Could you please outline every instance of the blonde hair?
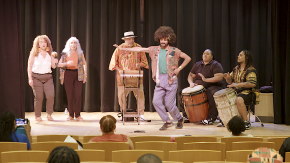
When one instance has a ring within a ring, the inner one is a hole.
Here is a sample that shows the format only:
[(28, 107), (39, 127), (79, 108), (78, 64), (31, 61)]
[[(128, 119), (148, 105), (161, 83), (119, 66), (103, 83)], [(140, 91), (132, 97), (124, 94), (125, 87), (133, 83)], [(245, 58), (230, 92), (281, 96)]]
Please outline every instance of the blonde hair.
[(116, 126), (116, 120), (113, 116), (109, 115), (105, 115), (107, 116), (103, 116), (100, 121), (101, 122), (99, 122), (102, 129), (102, 132), (105, 133), (109, 133), (113, 131), (114, 131), (114, 130)]
[(51, 55), (52, 51), (53, 51), (50, 39), (49, 40), (48, 36), (44, 35), (40, 35), (36, 37), (33, 42), (33, 46), (30, 52), (30, 55), (37, 56), (38, 56), (39, 50), (39, 41), (40, 39), (44, 39), (47, 43), (47, 47), (49, 48), (47, 52), (48, 52), (49, 55)]

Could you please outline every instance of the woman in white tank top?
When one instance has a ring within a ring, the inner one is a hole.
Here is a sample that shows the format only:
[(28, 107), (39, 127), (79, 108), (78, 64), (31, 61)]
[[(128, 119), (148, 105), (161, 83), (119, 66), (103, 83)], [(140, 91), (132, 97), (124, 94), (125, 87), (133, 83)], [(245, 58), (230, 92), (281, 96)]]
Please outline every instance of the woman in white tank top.
[(42, 121), (41, 114), (42, 109), (43, 93), (45, 93), (46, 97), (46, 106), (47, 118), (49, 121), (53, 121), (51, 114), (53, 113), (54, 97), (55, 95), (54, 90), (54, 86), (51, 68), (55, 68), (58, 61), (55, 57), (57, 56), (57, 52), (52, 52), (52, 48), (50, 39), (45, 35), (40, 35), (35, 38), (32, 49), (31, 49), (28, 61), (28, 66), (27, 70), (28, 74), (28, 84), (32, 87), (34, 95), (34, 106), (36, 121)]

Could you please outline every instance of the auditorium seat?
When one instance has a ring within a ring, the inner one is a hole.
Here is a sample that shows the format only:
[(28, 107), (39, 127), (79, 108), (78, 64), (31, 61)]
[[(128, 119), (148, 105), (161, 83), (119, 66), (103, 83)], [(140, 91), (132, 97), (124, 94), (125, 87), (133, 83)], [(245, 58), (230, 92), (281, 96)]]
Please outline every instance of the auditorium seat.
[(190, 143), (184, 143), (184, 150), (214, 150), (221, 151), (221, 160), (225, 160), (225, 143), (223, 142), (192, 142)]
[(105, 161), (105, 151), (103, 150), (97, 150), (89, 149), (85, 149), (83, 150), (75, 150), (79, 156), (81, 162), (85, 162), (98, 161)]
[(184, 143), (197, 142), (217, 142), (217, 138), (215, 137), (198, 136), (197, 136), (184, 136), (180, 137), (175, 137), (175, 141), (177, 144), (177, 150), (181, 150), (185, 149), (183, 147)]
[(112, 161), (112, 151), (119, 150), (129, 150), (129, 144), (126, 142), (95, 142), (91, 143), (83, 143), (83, 149), (90, 149), (105, 150), (105, 161)]
[(267, 142), (251, 141), (244, 141), (242, 142), (233, 142), (232, 145), (232, 150), (254, 150), (260, 147), (265, 147), (274, 149), (275, 147), (275, 143), (273, 142)]
[(221, 138), (221, 142), (225, 142), (226, 146), (226, 151), (231, 151), (232, 149), (232, 142), (236, 142), (247, 141), (258, 141), (263, 142), (263, 138), (259, 137), (241, 137), (235, 136), (237, 137), (223, 137)]
[(162, 160), (164, 160), (164, 153), (163, 151), (155, 150), (118, 150), (116, 151), (112, 151), (112, 161), (119, 161), (123, 163), (128, 163), (133, 162), (138, 160), (138, 158), (145, 154), (151, 153), (157, 156)]
[(13, 142), (0, 142), (0, 163), (1, 163), (1, 152), (14, 151), (20, 151), (22, 150), (27, 151), (27, 143)]
[(169, 151), (177, 150), (177, 143), (175, 142), (158, 141), (157, 141), (144, 141), (140, 142), (135, 142), (135, 149), (139, 150), (140, 149), (155, 150), (159, 150), (164, 151), (164, 160), (167, 161), (169, 160)]
[(179, 150), (175, 151), (169, 151), (169, 160), (172, 161), (177, 161), (185, 163), (191, 163), (199, 161), (222, 161), (221, 158), (221, 151), (209, 150)]

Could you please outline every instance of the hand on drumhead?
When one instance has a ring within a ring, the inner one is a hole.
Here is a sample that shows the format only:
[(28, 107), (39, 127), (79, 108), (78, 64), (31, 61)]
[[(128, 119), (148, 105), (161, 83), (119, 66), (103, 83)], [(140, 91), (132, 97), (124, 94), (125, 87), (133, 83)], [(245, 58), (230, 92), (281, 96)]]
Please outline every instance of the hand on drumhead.
[(233, 83), (229, 85), (227, 85), (228, 88), (237, 87), (238, 87), (238, 84), (237, 83)]
[(206, 78), (204, 77), (205, 76), (200, 73), (197, 74), (203, 79), (201, 80), (205, 81)]
[(198, 85), (199, 84), (194, 83), (190, 83), (190, 86), (191, 88)]

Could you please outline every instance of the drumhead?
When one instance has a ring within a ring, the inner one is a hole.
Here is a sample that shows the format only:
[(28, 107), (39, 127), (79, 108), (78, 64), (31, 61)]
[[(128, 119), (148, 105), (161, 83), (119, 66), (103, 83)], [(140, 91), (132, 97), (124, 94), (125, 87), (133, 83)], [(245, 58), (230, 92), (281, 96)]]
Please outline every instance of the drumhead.
[(201, 85), (198, 85), (193, 87), (191, 88), (192, 87), (188, 87), (182, 90), (182, 93), (188, 94), (197, 92), (205, 88)]
[(227, 89), (223, 89), (216, 92), (213, 94), (216, 96), (227, 94), (229, 94), (235, 91), (233, 90), (235, 89), (229, 88), (225, 88)]

